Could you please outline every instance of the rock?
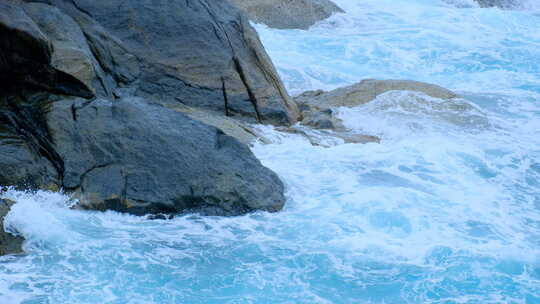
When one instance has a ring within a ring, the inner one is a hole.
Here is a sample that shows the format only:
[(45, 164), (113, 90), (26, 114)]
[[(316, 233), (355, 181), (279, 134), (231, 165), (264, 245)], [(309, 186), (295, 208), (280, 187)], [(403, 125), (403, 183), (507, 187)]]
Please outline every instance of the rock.
[[(449, 105), (455, 107), (459, 107), (460, 103), (453, 101), (459, 96), (451, 91), (436, 85), (421, 82), (406, 80), (381, 80), (367, 79), (353, 85), (340, 88), (327, 92), (320, 90), (304, 92), (295, 98), (302, 112), (302, 125), (311, 127), (322, 130), (331, 130), (324, 132), (329, 132), (335, 136), (347, 142), (357, 143), (374, 142), (380, 142), (379, 138), (375, 136), (352, 134), (344, 127), (342, 121), (334, 115), (334, 109), (340, 107), (353, 107), (365, 104), (377, 98), (377, 96), (390, 91), (406, 91), (419, 92), (434, 98), (439, 98), (445, 100), (444, 105)], [(430, 101), (422, 100), (417, 101), (423, 105), (427, 103), (432, 104)], [(443, 107), (443, 105), (433, 105), (429, 107), (433, 109)]]
[(378, 96), (386, 92), (395, 90), (420, 92), (435, 98), (446, 99), (457, 98), (457, 94), (449, 90), (436, 85), (422, 82), (407, 80), (383, 80), (367, 79), (353, 85), (336, 89), (328, 92), (320, 91), (322, 90), (305, 92), (295, 98), (301, 109), (320, 110), (344, 106), (345, 107), (352, 107), (364, 104), (374, 99)]
[(114, 210), (138, 215), (162, 213), (171, 214), (194, 211), (209, 215), (237, 215), (256, 210), (277, 211), (281, 209), (285, 201), (283, 194), (283, 185), (277, 176), (259, 162), (247, 147), (220, 130), (189, 118), (185, 115), (159, 105), (150, 105), (142, 98), (130, 97), (113, 101), (101, 99), (90, 102), (82, 100), (65, 100), (54, 103), (47, 116), (48, 128), (51, 132), (55, 150), (64, 162), (63, 188), (77, 193), (82, 203), (81, 208), (96, 210)]
[(518, 0), (476, 0), (481, 7), (492, 7), (507, 8), (505, 9), (512, 8), (518, 6), (519, 2)]
[[(471, 132), (492, 128), (492, 124), (487, 116), (473, 103), (464, 98), (438, 99), (434, 99), (424, 94), (410, 91), (401, 92), (397, 91), (393, 91), (379, 97), (375, 100), (361, 107), (363, 115), (377, 115), (381, 113), (386, 113), (388, 117), (394, 117), (396, 122), (402, 117), (408, 117), (413, 120), (420, 119), (429, 119), (445, 125), (452, 125), (463, 128)], [(421, 128), (421, 124), (415, 123), (417, 128)]]
[(60, 94), (66, 94), (90, 98), (94, 95), (88, 87), (70, 75), (53, 67), (50, 63), (51, 59), (51, 45), (47, 38), (33, 21), (16, 2), (1, 2), (0, 7), (0, 52), (0, 89), (5, 96), (7, 92), (18, 91), (32, 87)]
[(316, 23), (329, 17), (335, 13), (343, 12), (343, 10), (329, 0), (232, 0), (233, 3), (246, 12), (250, 19), (257, 23), (263, 23), (271, 27), (281, 29), (307, 29)]
[(0, 185), (28, 189), (63, 189), (76, 194), (81, 200), (81, 208), (127, 212), (137, 214), (197, 211), (204, 214), (235, 215), (257, 210), (278, 211), (284, 205), (283, 185), (276, 175), (261, 164), (247, 147), (220, 130), (179, 113), (174, 107), (196, 107), (191, 115), (224, 128), (231, 134), (246, 129), (225, 115), (286, 125), (296, 119), (295, 105), (288, 97), (256, 34), (239, 11), (226, 2), (201, 0), (187, 1), (174, 0), (158, 5), (149, 0), (135, 1), (43, 0), (38, 3), (34, 1), (9, 1), (0, 3), (0, 159)]
[[(187, 106), (204, 108), (235, 116), (245, 116), (261, 122), (277, 124), (288, 124), (296, 121), (298, 114), (295, 104), (288, 95), (272, 63), (263, 48), (257, 34), (240, 11), (227, 1), (183, 0), (161, 1), (157, 3), (153, 0), (113, 0), (105, 1), (83, 0), (46, 0), (67, 14), (78, 23), (87, 39), (91, 49), (104, 70), (113, 75), (126, 74), (137, 79), (127, 84), (136, 87), (135, 94), (162, 104), (182, 103)], [(117, 69), (124, 69), (133, 66), (130, 71), (121, 74)], [(139, 64), (140, 74), (136, 72), (135, 63)]]
[(171, 107), (173, 110), (181, 112), (187, 115), (191, 118), (202, 122), (211, 126), (213, 126), (221, 130), (226, 134), (237, 139), (243, 144), (250, 145), (258, 141), (265, 143), (272, 143), (264, 135), (257, 131), (248, 124), (237, 119), (233, 119), (214, 112), (180, 105), (178, 106)]
[(343, 126), (340, 120), (335, 117), (332, 109), (317, 110), (317, 109), (310, 110), (308, 109), (302, 113), (303, 117), (302, 124), (308, 126), (318, 129), (331, 129), (329, 130), (343, 129)]
[(296, 125), (291, 127), (277, 127), (276, 130), (282, 132), (299, 135), (308, 140), (311, 145), (324, 147), (326, 148), (338, 145), (351, 143), (356, 144), (380, 143), (380, 137), (362, 134), (356, 134), (343, 130), (336, 131), (334, 130), (318, 130), (308, 127)]
[(62, 13), (58, 8), (42, 3), (29, 3), (23, 7), (26, 12), (38, 26), (52, 44), (51, 66), (76, 78), (89, 88), (92, 88), (96, 77), (96, 73), (93, 66), (98, 64), (92, 54), (83, 33), (76, 22), (70, 17)]
[[(47, 110), (48, 95), (52, 93), (66, 94), (85, 97), (92, 97), (93, 93), (82, 83), (72, 76), (51, 66), (51, 45), (39, 28), (23, 9), (12, 2), (0, 2), (0, 59), (0, 117), (0, 162), (2, 169), (0, 173), (0, 185), (11, 185), (20, 188), (32, 188), (47, 187), (58, 183), (59, 178), (57, 173), (62, 164), (56, 161), (55, 155), (45, 128), (44, 114)], [(35, 93), (36, 89), (48, 93)]]
[(0, 199), (0, 256), (4, 255), (22, 253), (22, 244), (24, 240), (22, 237), (14, 235), (10, 233), (5, 231), (4, 223), (4, 219), (10, 210), (14, 202), (4, 199)]

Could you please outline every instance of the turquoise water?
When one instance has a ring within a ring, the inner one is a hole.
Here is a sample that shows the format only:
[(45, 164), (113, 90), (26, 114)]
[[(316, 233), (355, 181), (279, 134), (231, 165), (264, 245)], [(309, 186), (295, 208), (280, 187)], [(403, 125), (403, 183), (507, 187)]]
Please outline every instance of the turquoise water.
[(533, 0), (512, 11), (476, 8), (470, 1), (402, 0), (336, 0), (347, 12), (320, 23), (308, 31), (276, 30), (257, 25), (261, 38), (290, 91), (295, 94), (307, 89), (330, 89), (368, 78), (412, 79), (432, 82), (460, 92), (465, 98), (454, 101), (461, 107), (444, 106), (444, 101), (409, 92), (388, 92), (362, 107), (336, 111), (351, 131), (381, 136), (381, 144), (344, 144), (326, 148), (313, 146), (301, 138), (261, 127), (277, 143), (252, 147), (263, 163), (277, 172), (287, 186), (288, 203), (283, 211), (275, 214), (259, 213), (233, 218), (204, 217), (190, 215), (169, 220), (151, 220), (112, 212), (97, 213), (68, 210), (69, 199), (57, 193), (30, 194), (11, 191), (6, 196), (19, 202), (8, 216), (7, 223), (27, 237), (25, 256), (0, 258), (0, 303), (446, 303), (540, 303), (540, 29), (540, 16)]

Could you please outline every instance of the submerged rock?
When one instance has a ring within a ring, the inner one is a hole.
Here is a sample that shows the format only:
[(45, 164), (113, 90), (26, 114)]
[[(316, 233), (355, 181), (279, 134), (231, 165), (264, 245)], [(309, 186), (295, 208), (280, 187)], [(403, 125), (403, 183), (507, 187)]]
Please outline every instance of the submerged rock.
[(4, 223), (4, 219), (10, 210), (14, 202), (8, 200), (0, 199), (0, 256), (4, 255), (20, 253), (23, 252), (22, 248), (22, 244), (24, 240), (22, 237), (14, 235), (10, 233), (5, 231)]
[[(436, 117), (455, 124), (464, 126), (485, 128), (490, 124), (474, 107), (460, 99), (457, 94), (449, 90), (433, 84), (407, 80), (380, 80), (368, 79), (353, 85), (340, 88), (327, 92), (321, 90), (305, 92), (295, 98), (302, 112), (302, 125), (330, 131), (338, 135), (347, 133), (342, 121), (335, 113), (335, 109), (341, 107), (353, 107), (365, 105), (375, 100), (380, 96), (391, 91), (407, 91), (414, 95), (391, 98), (390, 102), (386, 101), (370, 106), (368, 110), (378, 112), (389, 111), (393, 108), (406, 112), (419, 113), (430, 116)], [(378, 137), (366, 137), (372, 141), (378, 142)], [(439, 102), (436, 102), (429, 98), (435, 98)]]
[(409, 80), (384, 80), (366, 79), (356, 84), (340, 88), (327, 92), (319, 90), (317, 91), (308, 91), (303, 93), (295, 98), (301, 109), (316, 109), (321, 110), (336, 107), (351, 107), (361, 105), (375, 99), (377, 96), (389, 91), (411, 91), (420, 92), (435, 98), (448, 99), (459, 97), (456, 93), (442, 87), (432, 84)]
[(232, 0), (233, 3), (246, 12), (250, 19), (257, 23), (263, 23), (273, 28), (284, 29), (307, 29), (316, 23), (329, 17), (335, 13), (343, 12), (343, 10), (329, 0)]

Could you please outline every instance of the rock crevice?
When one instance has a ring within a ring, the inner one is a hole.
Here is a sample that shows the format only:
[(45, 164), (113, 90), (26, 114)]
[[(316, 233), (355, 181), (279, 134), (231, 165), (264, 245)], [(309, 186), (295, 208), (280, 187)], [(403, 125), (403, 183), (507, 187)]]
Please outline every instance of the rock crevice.
[[(239, 10), (226, 1), (81, 0), (22, 1), (0, 2), (0, 149), (0, 185), (26, 189), (62, 189), (73, 192), (80, 200), (80, 209), (115, 210), (139, 215), (151, 213), (181, 213), (189, 210), (213, 215), (237, 215), (257, 210), (279, 211), (285, 202), (283, 185), (276, 174), (263, 166), (246, 146), (213, 126), (223, 127), (244, 136), (242, 128), (234, 123), (233, 118), (284, 125), (294, 122), (298, 116), (274, 69), (256, 34)], [(199, 118), (215, 126), (199, 122)]]

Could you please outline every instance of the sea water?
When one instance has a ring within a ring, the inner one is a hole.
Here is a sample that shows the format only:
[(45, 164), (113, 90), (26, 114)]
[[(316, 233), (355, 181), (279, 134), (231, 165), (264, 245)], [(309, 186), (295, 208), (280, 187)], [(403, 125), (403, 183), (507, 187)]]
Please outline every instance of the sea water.
[(431, 82), (454, 90), (464, 96), (450, 103), (413, 92), (389, 91), (363, 107), (335, 109), (337, 114), (352, 132), (380, 136), (381, 143), (336, 145), (331, 147), (314, 146), (301, 137), (280, 133), (269, 127), (258, 127), (276, 142), (269, 145), (256, 144), (252, 149), (262, 163), (277, 172), (286, 185), (287, 203), (283, 211), (274, 214), (258, 213), (229, 218), (188, 215), (168, 220), (153, 220), (112, 212), (85, 212), (69, 210), (70, 199), (58, 193), (9, 191), (5, 196), (18, 202), (6, 218), (8, 228), (18, 231), (26, 238), (25, 255), (0, 257), (0, 303), (7, 303), (465, 303), (540, 303), (540, 15), (536, 1), (525, 1), (513, 10), (480, 9), (470, 0), (336, 0), (347, 13), (337, 15), (312, 27), (309, 31), (269, 29), (263, 25), (255, 26), (291, 94), (311, 89), (330, 89), (350, 84), (365, 78), (408, 79)]

